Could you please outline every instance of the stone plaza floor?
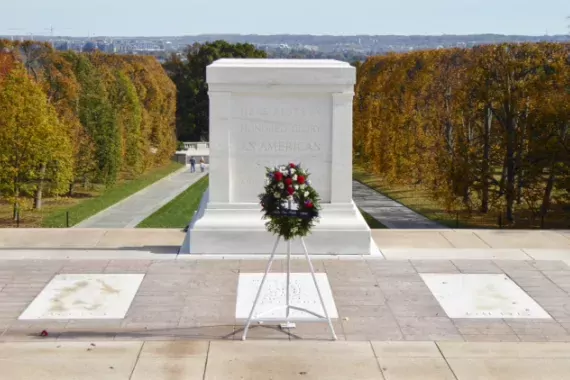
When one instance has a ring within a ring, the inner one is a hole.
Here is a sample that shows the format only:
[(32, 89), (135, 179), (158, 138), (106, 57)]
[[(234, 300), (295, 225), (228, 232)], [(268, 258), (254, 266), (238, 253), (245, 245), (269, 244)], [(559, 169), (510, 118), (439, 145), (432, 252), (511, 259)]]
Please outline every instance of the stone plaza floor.
[[(570, 370), (570, 231), (375, 230), (372, 234), (381, 254), (374, 256), (313, 256), (313, 261), (339, 341), (331, 343), (327, 323), (299, 320), (295, 328), (282, 330), (274, 320), (252, 325), (247, 342), (241, 342), (244, 320), (267, 259), (263, 256), (199, 256), (175, 254), (185, 234), (176, 230), (104, 230), (100, 229), (40, 230), (0, 230), (0, 378), (15, 379), (256, 379), (565, 379)], [(292, 261), (292, 300), (319, 313), (318, 304), (305, 260), (297, 255)], [(284, 290), (277, 278), (287, 268), (281, 255), (272, 269), (271, 285), (262, 296), (261, 309), (284, 302)]]
[[(570, 267), (561, 260), (390, 260), (376, 259), (332, 260), (316, 259), (312, 261), (318, 273), (326, 273), (338, 315), (333, 323), (340, 340), (361, 341), (375, 340), (380, 341), (497, 341), (570, 342)], [(7, 260), (0, 263), (0, 341), (42, 340), (213, 339), (240, 339), (243, 322), (236, 319), (239, 274), (262, 273), (265, 268), (265, 260), (181, 260)], [(284, 332), (276, 325), (266, 324), (252, 327), (248, 337), (252, 339), (330, 339), (327, 323), (301, 322), (293, 329)], [(445, 302), (437, 299), (429, 285), (438, 280), (438, 275), (456, 275), (450, 295), (455, 310), (445, 310)], [(65, 274), (80, 277), (48, 291), (45, 296), (36, 298), (53, 279), (65, 280)], [(292, 273), (307, 273), (305, 260), (295, 259), (292, 263)], [(479, 289), (472, 290), (461, 274), (468, 274), (481, 283)], [(490, 278), (508, 283), (512, 286), (507, 289), (485, 282)], [(273, 272), (283, 272), (284, 260), (276, 261)], [(48, 337), (39, 339), (38, 334), (45, 329), (50, 333)], [(124, 298), (108, 298), (115, 294)], [(277, 290), (273, 297), (283, 293)], [(137, 275), (126, 279), (119, 277)]]
[(2, 379), (17, 380), (41, 379), (46, 380), (156, 380), (160, 379), (211, 380), (288, 380), (292, 379), (315, 380), (504, 380), (567, 379), (570, 372), (570, 343), (439, 342), (411, 342), (377, 341), (370, 342), (260, 341), (235, 342), (215, 341), (162, 341), (18, 342), (0, 343), (0, 364), (2, 368)]

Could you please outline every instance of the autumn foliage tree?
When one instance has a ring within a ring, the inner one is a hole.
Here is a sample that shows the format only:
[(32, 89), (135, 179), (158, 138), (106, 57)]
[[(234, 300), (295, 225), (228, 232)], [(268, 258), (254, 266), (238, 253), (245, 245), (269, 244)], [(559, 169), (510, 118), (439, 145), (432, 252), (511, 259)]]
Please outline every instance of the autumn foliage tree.
[(357, 162), (389, 183), (418, 186), (427, 192), (447, 210), (471, 213), (503, 213), (507, 222), (515, 226), (521, 210), (537, 219), (553, 210), (568, 210), (570, 190), (569, 124), (570, 120), (570, 44), (508, 44), (484, 46), (468, 49), (454, 49), (397, 54), (370, 58), (359, 68), (354, 109), (354, 150)]
[[(22, 132), (23, 125), (35, 119), (36, 127), (25, 129), (30, 135), (21, 135), (45, 148), (39, 142), (57, 145), (54, 152), (37, 157), (31, 153), (27, 156), (38, 165), (32, 170), (27, 168), (14, 178), (12, 166), (1, 164), (0, 177), (12, 182), (4, 182), (0, 195), (10, 200), (24, 196), (32, 197), (34, 208), (42, 208), (42, 194), (57, 195), (62, 194), (62, 185), (68, 195), (72, 195), (76, 184), (100, 183), (106, 185), (114, 184), (119, 178), (134, 178), (149, 169), (167, 163), (176, 148), (175, 125), (176, 88), (156, 59), (149, 57), (109, 55), (99, 53), (83, 54), (54, 51), (50, 45), (34, 41), (16, 42), (1, 40), (0, 45), (0, 91), (5, 95), (2, 113), (11, 117), (1, 120), (6, 125), (0, 138), (2, 160), (15, 159), (4, 149), (15, 144), (9, 131)], [(53, 139), (43, 139), (48, 132), (63, 142), (55, 144)], [(12, 94), (23, 103), (5, 101)], [(41, 97), (43, 102), (33, 113), (30, 104), (39, 104)], [(26, 145), (26, 152), (30, 152), (30, 146)]]
[(0, 148), (0, 193), (13, 203), (15, 212), (21, 202), (22, 197), (33, 195), (38, 189), (43, 187), (48, 182), (51, 193), (58, 194), (65, 192), (72, 175), (72, 155), (71, 146), (68, 135), (58, 119), (54, 108), (48, 101), (40, 86), (31, 79), (23, 68), (17, 66), (0, 81)]

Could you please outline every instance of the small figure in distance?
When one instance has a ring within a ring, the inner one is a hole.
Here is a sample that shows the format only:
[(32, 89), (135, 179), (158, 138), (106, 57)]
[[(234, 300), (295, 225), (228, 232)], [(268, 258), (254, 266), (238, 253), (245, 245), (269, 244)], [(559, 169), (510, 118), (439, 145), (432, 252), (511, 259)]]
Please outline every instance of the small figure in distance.
[(204, 157), (201, 157), (200, 162), (201, 173), (202, 172), (204, 172), (205, 168), (205, 162)]
[(195, 167), (196, 161), (194, 157), (192, 156), (190, 159), (190, 172), (193, 173), (195, 172)]

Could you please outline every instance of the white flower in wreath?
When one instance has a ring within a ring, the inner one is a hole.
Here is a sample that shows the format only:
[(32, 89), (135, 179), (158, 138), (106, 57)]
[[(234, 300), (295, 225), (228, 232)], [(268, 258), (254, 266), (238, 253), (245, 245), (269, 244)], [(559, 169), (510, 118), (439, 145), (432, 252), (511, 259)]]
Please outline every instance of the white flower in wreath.
[(290, 195), (286, 198), (290, 201), (294, 200), (293, 199), (293, 196), (291, 195)]
[(268, 185), (272, 182), (268, 179), (265, 180), (265, 185)]
[(278, 185), (279, 189), (284, 189), (284, 183), (283, 182), (279, 182)]
[(300, 187), (300, 189), (305, 189), (306, 188), (306, 184), (301, 184)]
[(287, 169), (283, 166), (282, 166), (279, 168), (280, 172), (285, 173), (286, 173)]
[(295, 174), (296, 170), (294, 168), (290, 168), (290, 172), (291, 174)]
[(298, 228), (296, 227), (292, 227), (291, 230), (292, 233), (297, 233), (298, 232)]
[(297, 190), (299, 189), (299, 185), (294, 185), (294, 189)]
[(311, 186), (311, 182), (312, 181), (308, 180), (306, 182), (308, 186)]
[(298, 177), (296, 174), (294, 175), (293, 175), (292, 179), (293, 181), (297, 181)]
[(303, 195), (305, 196), (303, 197), (307, 197), (311, 194), (307, 191), (305, 191)]
[(279, 192), (276, 192), (273, 194), (276, 199), (279, 199), (281, 196)]

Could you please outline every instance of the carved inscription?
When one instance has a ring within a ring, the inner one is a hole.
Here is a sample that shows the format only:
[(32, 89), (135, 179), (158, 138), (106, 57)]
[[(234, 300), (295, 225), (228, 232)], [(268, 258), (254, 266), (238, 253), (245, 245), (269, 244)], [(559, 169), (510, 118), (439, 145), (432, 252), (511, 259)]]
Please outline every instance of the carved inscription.
[[(271, 135), (272, 139), (263, 139), (244, 141), (235, 149), (250, 153), (270, 153), (275, 154), (306, 153), (321, 152), (321, 143), (315, 139), (319, 135), (323, 128), (320, 124), (322, 117), (323, 111), (317, 107), (312, 108), (295, 106), (289, 107), (243, 107), (238, 111), (239, 131), (242, 136), (260, 136)], [(280, 140), (273, 140), (276, 136)]]
[(324, 113), (321, 109), (317, 107), (289, 106), (280, 106), (258, 107), (245, 106), (240, 109), (240, 113), (241, 117), (245, 118), (268, 117), (280, 119), (285, 118), (292, 118), (319, 117)]
[(257, 195), (263, 188), (265, 168), (282, 164), (286, 161), (300, 162), (316, 174), (311, 177), (314, 186), (321, 194), (323, 201), (327, 201), (330, 195), (331, 129), (331, 107), (330, 99), (326, 97), (311, 97), (279, 96), (271, 97), (263, 96), (244, 95), (233, 97), (232, 125), (230, 133), (230, 147), (233, 201), (251, 202), (257, 200)]
[(246, 152), (273, 153), (305, 152), (318, 152), (321, 150), (321, 146), (318, 142), (295, 141), (250, 141), (242, 144), (242, 150)]
[(317, 133), (321, 130), (320, 126), (316, 125), (290, 125), (276, 124), (265, 122), (257, 122), (253, 121), (250, 123), (242, 123), (240, 126), (240, 133), (271, 133), (275, 134), (296, 133)]

